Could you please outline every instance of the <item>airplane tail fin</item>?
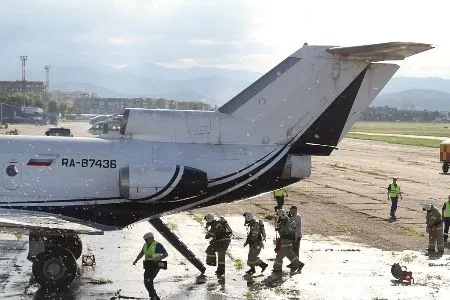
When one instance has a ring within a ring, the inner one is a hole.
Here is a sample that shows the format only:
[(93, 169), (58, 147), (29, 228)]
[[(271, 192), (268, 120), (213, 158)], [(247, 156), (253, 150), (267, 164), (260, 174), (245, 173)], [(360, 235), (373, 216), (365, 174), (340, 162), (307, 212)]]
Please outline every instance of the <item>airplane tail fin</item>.
[(303, 149), (297, 151), (305, 151), (325, 153), (330, 152), (344, 136), (361, 114), (369, 105), (397, 70), (398, 66), (394, 64), (373, 62), (385, 60), (401, 60), (434, 47), (430, 45), (415, 43), (397, 43), (397, 42), (353, 47), (303, 46), (219, 109), (222, 114), (221, 121), (221, 142), (226, 143), (259, 144), (280, 144), (292, 143), (294, 148)]

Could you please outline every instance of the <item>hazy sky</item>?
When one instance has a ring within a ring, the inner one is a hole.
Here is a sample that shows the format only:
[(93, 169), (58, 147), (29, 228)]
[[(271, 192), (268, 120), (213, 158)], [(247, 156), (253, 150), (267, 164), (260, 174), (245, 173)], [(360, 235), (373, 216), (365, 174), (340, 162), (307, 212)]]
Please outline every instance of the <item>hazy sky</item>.
[(402, 67), (397, 75), (416, 76), (420, 77), (433, 76), (450, 78), (450, 38), (448, 21), (449, 5), (443, 0), (414, 1), (394, 0), (359, 1), (355, 0), (328, 1), (280, 0), (80, 0), (2, 0), (0, 12), (0, 64), (20, 64), (19, 55), (28, 55), (29, 59), (47, 64), (66, 65), (82, 64), (87, 66), (106, 65), (115, 67), (143, 62), (155, 62), (170, 66), (222, 66), (264, 72), (299, 48), (303, 43), (346, 46), (394, 41), (409, 41), (435, 44), (439, 47), (401, 63)]

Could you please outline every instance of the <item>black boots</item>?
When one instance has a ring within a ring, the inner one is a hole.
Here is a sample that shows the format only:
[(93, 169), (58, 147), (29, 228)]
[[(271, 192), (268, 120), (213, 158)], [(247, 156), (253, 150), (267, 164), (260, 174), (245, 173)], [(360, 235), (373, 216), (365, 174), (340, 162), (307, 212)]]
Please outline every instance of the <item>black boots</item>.
[(260, 268), (261, 266), (261, 273), (263, 273), (268, 266), (268, 264), (263, 262), (262, 261), (259, 265)]
[(217, 269), (215, 273), (217, 276), (221, 276), (225, 274), (225, 266), (223, 265), (219, 265), (219, 267)]
[(254, 267), (251, 267), (247, 272), (246, 270), (246, 274), (252, 274), (256, 273), (256, 271)]

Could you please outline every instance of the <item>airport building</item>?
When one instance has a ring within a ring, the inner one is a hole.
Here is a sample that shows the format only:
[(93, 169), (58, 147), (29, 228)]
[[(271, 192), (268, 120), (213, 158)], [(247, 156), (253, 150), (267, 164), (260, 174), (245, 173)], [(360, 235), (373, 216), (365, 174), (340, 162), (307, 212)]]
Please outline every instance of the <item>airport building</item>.
[(180, 102), (172, 100), (148, 98), (101, 98), (92, 97), (88, 98), (76, 99), (73, 104), (73, 112), (76, 114), (121, 114), (127, 108), (137, 108), (160, 109), (176, 109), (183, 110), (187, 109), (194, 110), (212, 110), (212, 107), (208, 104), (197, 102)]
[(20, 92), (38, 94), (44, 94), (45, 90), (45, 86), (44, 82), (36, 81), (24, 81), (26, 82), (18, 81), (0, 81), (0, 93), (5, 94), (12, 94)]
[(95, 93), (92, 93), (80, 91), (67, 92), (59, 91), (52, 91), (48, 93), (49, 100), (51, 100), (59, 102), (64, 102), (70, 105), (73, 105), (76, 100), (80, 99), (87, 99), (95, 97), (97, 97)]

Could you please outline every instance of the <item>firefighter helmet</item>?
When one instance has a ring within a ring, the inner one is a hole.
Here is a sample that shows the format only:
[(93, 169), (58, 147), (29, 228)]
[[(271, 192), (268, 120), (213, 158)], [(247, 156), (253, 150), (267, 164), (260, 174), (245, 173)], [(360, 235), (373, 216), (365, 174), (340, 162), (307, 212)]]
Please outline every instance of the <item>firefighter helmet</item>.
[(245, 219), (246, 222), (249, 222), (254, 219), (253, 214), (250, 212), (245, 212), (243, 215)]
[(423, 211), (427, 211), (432, 210), (430, 209), (434, 206), (433, 205), (429, 203), (425, 203), (424, 205), (423, 203)]
[(204, 218), (204, 220), (208, 223), (212, 222), (213, 220), (214, 222), (214, 216), (211, 214), (206, 214)]
[(284, 219), (288, 217), (286, 213), (283, 209), (278, 209), (277, 212), (277, 214), (280, 219)]

